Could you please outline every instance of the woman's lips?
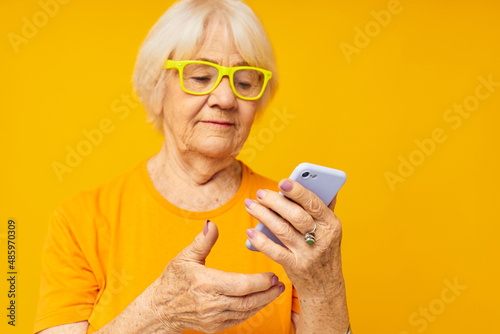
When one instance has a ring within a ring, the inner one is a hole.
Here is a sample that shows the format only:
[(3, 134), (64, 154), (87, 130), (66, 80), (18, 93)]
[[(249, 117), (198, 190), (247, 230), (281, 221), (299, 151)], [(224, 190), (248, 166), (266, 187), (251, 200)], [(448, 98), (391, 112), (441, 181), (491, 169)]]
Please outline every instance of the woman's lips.
[(208, 124), (214, 126), (224, 128), (230, 127), (234, 125), (234, 123), (221, 121), (202, 121), (202, 123)]

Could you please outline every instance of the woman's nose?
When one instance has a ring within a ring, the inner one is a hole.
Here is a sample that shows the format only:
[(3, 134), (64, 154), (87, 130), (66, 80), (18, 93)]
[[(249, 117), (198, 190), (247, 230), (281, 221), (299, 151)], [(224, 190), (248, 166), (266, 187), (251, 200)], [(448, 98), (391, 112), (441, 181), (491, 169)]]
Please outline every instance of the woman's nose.
[(218, 106), (222, 109), (229, 109), (229, 110), (237, 108), (237, 97), (234, 93), (231, 87), (229, 78), (227, 77), (223, 77), (221, 81), (214, 91), (210, 95), (209, 102), (210, 106)]

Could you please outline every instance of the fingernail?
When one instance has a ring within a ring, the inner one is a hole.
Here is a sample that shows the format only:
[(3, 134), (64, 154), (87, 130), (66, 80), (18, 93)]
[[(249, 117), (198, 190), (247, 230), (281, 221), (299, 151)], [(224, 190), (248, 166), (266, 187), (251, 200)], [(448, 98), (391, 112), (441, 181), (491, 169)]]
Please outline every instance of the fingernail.
[(247, 232), (247, 236), (250, 238), (253, 238), (255, 235), (255, 231), (252, 229), (247, 229), (246, 234)]
[(282, 294), (285, 290), (285, 285), (283, 284), (280, 289), (280, 294)]
[(293, 186), (289, 181), (285, 180), (281, 183), (281, 189), (288, 192), (292, 190)]
[(259, 189), (257, 192), (257, 198), (262, 199), (263, 199), (267, 192), (267, 191)]
[(251, 209), (255, 203), (253, 200), (247, 198), (247, 200), (246, 198), (244, 202), (246, 206), (246, 207)]
[(279, 279), (277, 275), (274, 275), (272, 278), (272, 284), (273, 286), (277, 284), (279, 281)]
[(208, 232), (208, 224), (210, 221), (211, 220), (207, 219), (204, 225), (203, 233), (205, 237)]

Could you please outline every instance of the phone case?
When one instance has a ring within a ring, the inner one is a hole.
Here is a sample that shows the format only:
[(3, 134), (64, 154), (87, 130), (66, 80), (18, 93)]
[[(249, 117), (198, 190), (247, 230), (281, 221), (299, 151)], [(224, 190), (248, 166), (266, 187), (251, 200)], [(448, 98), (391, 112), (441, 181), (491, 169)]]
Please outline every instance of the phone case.
[[(322, 166), (309, 163), (301, 163), (293, 171), (289, 178), (296, 181), (315, 194), (328, 206), (346, 181), (346, 174), (342, 171)], [(263, 224), (259, 222), (256, 229), (262, 232), (270, 239), (281, 246), (285, 247), (279, 239)], [(246, 244), (247, 248), (254, 251), (258, 251), (247, 239)]]

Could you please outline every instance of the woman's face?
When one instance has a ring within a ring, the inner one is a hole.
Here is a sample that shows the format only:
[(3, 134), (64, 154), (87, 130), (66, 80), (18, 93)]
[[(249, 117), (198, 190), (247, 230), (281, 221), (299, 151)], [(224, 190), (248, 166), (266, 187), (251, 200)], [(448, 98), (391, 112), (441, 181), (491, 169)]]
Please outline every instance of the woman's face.
[[(215, 90), (211, 94), (198, 96), (189, 94), (183, 91), (180, 84), (178, 71), (172, 70), (177, 72), (167, 76), (165, 96), (163, 103), (164, 128), (165, 138), (168, 145), (175, 145), (180, 152), (187, 152), (200, 153), (206, 156), (214, 158), (235, 157), (240, 150), (249, 134), (257, 108), (258, 101), (248, 101), (237, 98), (230, 87), (229, 77), (224, 77)], [(206, 40), (192, 60), (205, 60), (227, 67), (247, 65), (238, 52), (233, 42), (226, 41), (223, 27), (217, 26)], [(211, 31), (210, 25), (206, 31)]]

